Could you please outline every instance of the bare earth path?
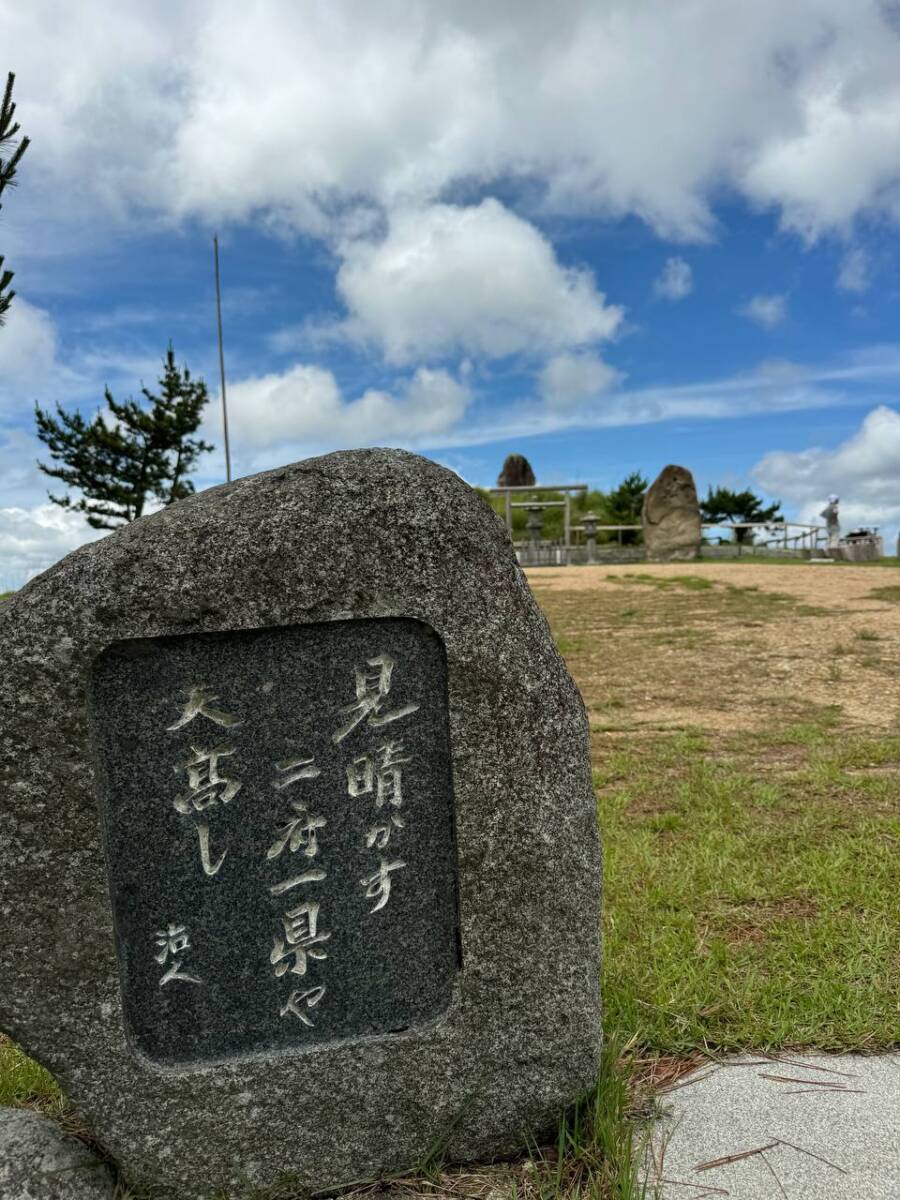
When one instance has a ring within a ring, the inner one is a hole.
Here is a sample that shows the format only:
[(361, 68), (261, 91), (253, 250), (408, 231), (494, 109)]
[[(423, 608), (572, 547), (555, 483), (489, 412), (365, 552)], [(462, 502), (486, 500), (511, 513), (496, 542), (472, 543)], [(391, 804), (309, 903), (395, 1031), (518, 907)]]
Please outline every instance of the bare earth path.
[(894, 728), (900, 718), (900, 569), (799, 564), (696, 563), (531, 569), (526, 575), (557, 630), (570, 628), (580, 653), (575, 672), (590, 710), (621, 707), (644, 727), (700, 726), (710, 731), (746, 730), (771, 724), (774, 709), (800, 717), (804, 706), (838, 707), (846, 724), (882, 729)]

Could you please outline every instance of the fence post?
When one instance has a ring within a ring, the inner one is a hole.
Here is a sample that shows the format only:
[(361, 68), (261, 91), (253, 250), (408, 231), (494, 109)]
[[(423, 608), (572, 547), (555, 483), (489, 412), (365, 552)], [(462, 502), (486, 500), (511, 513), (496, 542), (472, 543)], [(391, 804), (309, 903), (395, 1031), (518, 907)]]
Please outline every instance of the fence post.
[(584, 514), (582, 521), (585, 535), (587, 550), (587, 560), (588, 564), (594, 564), (596, 561), (596, 537), (598, 518), (593, 512), (588, 512)]

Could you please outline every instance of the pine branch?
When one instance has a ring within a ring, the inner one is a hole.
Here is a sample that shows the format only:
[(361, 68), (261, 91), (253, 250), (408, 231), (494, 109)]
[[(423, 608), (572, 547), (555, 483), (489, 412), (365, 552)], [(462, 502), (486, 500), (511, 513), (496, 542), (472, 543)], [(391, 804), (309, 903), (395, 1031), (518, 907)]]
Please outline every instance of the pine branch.
[[(15, 78), (15, 74), (9, 71), (0, 110), (0, 148), (13, 140), (20, 127), (13, 121), (16, 106), (12, 99), (12, 91)], [(16, 170), (30, 143), (30, 138), (24, 137), (15, 148), (10, 158), (6, 162), (0, 157), (0, 196), (7, 186), (14, 186)], [(16, 293), (12, 290), (8, 290), (14, 272), (7, 270), (0, 273), (0, 328), (5, 324), (4, 318)], [(0, 268), (4, 259), (0, 255)]]
[(165, 505), (190, 495), (195, 487), (187, 477), (201, 455), (213, 447), (200, 439), (192, 438), (201, 422), (208, 395), (204, 381), (192, 379), (187, 367), (178, 370), (170, 343), (165, 360), (159, 396), (142, 386), (145, 406), (132, 399), (117, 402), (107, 387), (104, 392), (106, 411), (88, 422), (77, 412), (68, 413), (57, 403), (55, 416), (36, 406), (35, 414), (38, 438), (46, 444), (55, 465), (37, 464), (43, 472), (81, 493), (81, 499), (51, 497), (55, 503), (83, 513), (94, 528), (114, 528), (141, 516), (153, 495)]

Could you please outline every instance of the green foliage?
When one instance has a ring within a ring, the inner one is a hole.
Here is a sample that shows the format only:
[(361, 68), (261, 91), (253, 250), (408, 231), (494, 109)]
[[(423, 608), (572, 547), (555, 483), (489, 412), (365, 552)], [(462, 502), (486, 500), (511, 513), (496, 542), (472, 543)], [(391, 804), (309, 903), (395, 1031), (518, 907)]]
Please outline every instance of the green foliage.
[(142, 516), (148, 501), (155, 497), (165, 506), (194, 492), (193, 483), (187, 478), (201, 453), (210, 451), (212, 446), (191, 436), (198, 428), (209, 396), (203, 379), (193, 380), (187, 367), (178, 370), (171, 343), (166, 355), (159, 396), (141, 387), (149, 408), (131, 399), (121, 404), (105, 389), (106, 410), (87, 422), (78, 412), (66, 412), (57, 402), (55, 418), (36, 405), (37, 436), (48, 446), (52, 460), (63, 465), (54, 467), (38, 463), (41, 470), (83, 494), (76, 502), (68, 494), (49, 498), (62, 507), (87, 514), (88, 524), (97, 529), (112, 529)]
[[(748, 489), (740, 492), (736, 492), (719, 486), (714, 492), (710, 486), (707, 496), (700, 504), (701, 513), (703, 521), (708, 523), (735, 522), (764, 522), (782, 520), (780, 501), (766, 507), (761, 498)], [(735, 529), (736, 540), (740, 543), (752, 541), (752, 531), (745, 529)]]
[[(9, 72), (0, 111), (0, 151), (12, 142), (21, 127), (13, 121), (16, 106), (12, 99), (12, 90), (15, 78), (14, 73)], [(0, 155), (0, 196), (7, 186), (14, 186), (16, 170), (30, 142), (29, 138), (23, 137), (17, 146), (13, 148), (11, 156), (5, 160)], [(8, 288), (15, 274), (7, 269), (3, 269), (4, 256), (0, 255), (0, 326), (4, 325), (4, 318), (16, 293)]]
[[(610, 493), (595, 490), (571, 496), (571, 520), (573, 525), (580, 525), (585, 513), (592, 512), (597, 516), (601, 525), (640, 524), (642, 503), (648, 482), (637, 471), (627, 475), (620, 485)], [(543, 514), (542, 538), (562, 542), (564, 535), (564, 509), (560, 506), (544, 508)], [(516, 504), (538, 503), (564, 500), (563, 492), (519, 492), (512, 495)], [(527, 507), (512, 508), (512, 534), (514, 542), (527, 540)], [(505, 517), (505, 500), (503, 496), (491, 495), (487, 489), (476, 489), (500, 517)], [(623, 545), (641, 541), (641, 530), (623, 531), (621, 538)], [(597, 539), (599, 543), (620, 541), (618, 533), (600, 530)]]
[[(612, 491), (605, 497), (604, 512), (604, 523), (621, 525), (640, 524), (643, 501), (649, 482), (638, 472), (632, 472)], [(633, 544), (640, 540), (639, 530), (622, 532), (622, 544)]]

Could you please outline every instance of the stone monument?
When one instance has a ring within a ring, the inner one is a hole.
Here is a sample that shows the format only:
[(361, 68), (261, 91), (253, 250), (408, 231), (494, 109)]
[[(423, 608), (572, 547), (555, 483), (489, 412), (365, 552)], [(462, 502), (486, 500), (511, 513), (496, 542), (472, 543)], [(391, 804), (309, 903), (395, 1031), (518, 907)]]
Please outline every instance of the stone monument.
[(527, 458), (518, 454), (510, 454), (505, 460), (497, 482), (497, 487), (533, 487), (536, 483), (536, 478), (533, 470)]
[(642, 511), (642, 525), (647, 560), (656, 561), (689, 561), (698, 558), (701, 538), (701, 521), (696, 489), (692, 475), (686, 468), (675, 465), (667, 465), (645, 494)]
[(564, 1105), (596, 1080), (600, 1036), (599, 973), (600, 863), (584, 707), (514, 557), (503, 523), (457, 475), (404, 451), (334, 453), (197, 494), (71, 554), (2, 605), (2, 826), (0, 842), (0, 1028), (54, 1073), (95, 1137), (133, 1183), (172, 1197), (243, 1196), (278, 1184), (316, 1192), (409, 1169), (440, 1143), (451, 1160), (479, 1159), (509, 1152), (553, 1125)]

